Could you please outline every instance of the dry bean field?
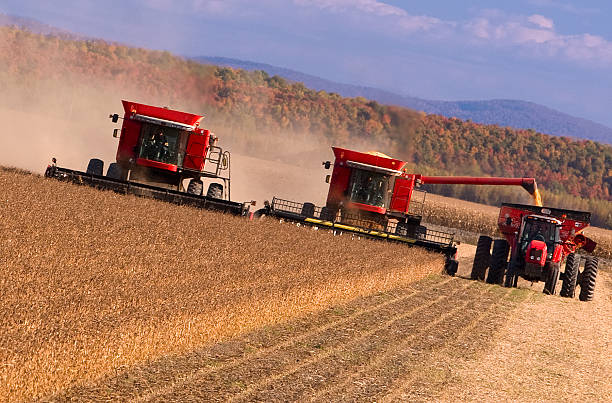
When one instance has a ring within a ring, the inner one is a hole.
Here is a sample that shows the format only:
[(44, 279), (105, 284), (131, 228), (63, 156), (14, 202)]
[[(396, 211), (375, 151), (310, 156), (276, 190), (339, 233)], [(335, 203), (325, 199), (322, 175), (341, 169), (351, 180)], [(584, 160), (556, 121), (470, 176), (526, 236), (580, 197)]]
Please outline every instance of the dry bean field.
[(329, 401), (520, 400), (612, 401), (611, 368), (612, 284), (608, 271), (601, 272), (594, 302), (586, 303), (542, 294), (531, 286), (509, 289), (464, 279), (467, 264), (460, 267), (460, 277), (441, 276), (443, 257), (418, 249), (381, 242), (355, 240), (272, 220), (254, 221), (61, 183), (13, 169), (0, 169), (0, 321), (0, 401), (91, 401), (283, 401), (300, 400)]
[(405, 286), (412, 282), (441, 271), (443, 258), (422, 250), (369, 241), (356, 241), (272, 221), (249, 222), (245, 219), (62, 183), (18, 171), (2, 169), (0, 173), (0, 296), (0, 400), (27, 400), (55, 393), (76, 383), (104, 376), (126, 367), (167, 355), (189, 351), (198, 346), (227, 339), (253, 329), (293, 318), (359, 297)]

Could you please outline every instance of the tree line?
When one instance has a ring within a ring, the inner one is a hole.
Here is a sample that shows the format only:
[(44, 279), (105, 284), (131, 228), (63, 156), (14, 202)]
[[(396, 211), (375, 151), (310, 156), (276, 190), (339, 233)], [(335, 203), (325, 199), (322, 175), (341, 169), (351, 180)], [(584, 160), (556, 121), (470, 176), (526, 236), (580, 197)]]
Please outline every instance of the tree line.
[[(546, 200), (560, 207), (578, 208), (592, 211), (595, 225), (612, 227), (612, 146), (590, 141), (579, 141), (564, 137), (545, 135), (532, 130), (520, 130), (428, 114), (400, 107), (384, 105), (362, 98), (345, 98), (333, 93), (312, 90), (299, 83), (290, 82), (278, 76), (270, 76), (263, 71), (248, 71), (205, 65), (164, 52), (130, 47), (98, 40), (75, 40), (36, 34), (14, 27), (0, 27), (0, 81), (21, 82), (25, 90), (39, 82), (56, 80), (67, 77), (80, 77), (84, 83), (95, 81), (154, 97), (163, 97), (173, 104), (197, 112), (204, 111), (210, 126), (222, 128), (236, 138), (249, 142), (264, 133), (284, 136), (317, 133), (333, 144), (349, 144), (365, 139), (382, 146), (381, 151), (409, 162), (415, 172), (427, 174), (536, 177)], [(496, 204), (511, 195), (508, 190), (497, 188), (440, 187), (432, 191), (483, 203)]]

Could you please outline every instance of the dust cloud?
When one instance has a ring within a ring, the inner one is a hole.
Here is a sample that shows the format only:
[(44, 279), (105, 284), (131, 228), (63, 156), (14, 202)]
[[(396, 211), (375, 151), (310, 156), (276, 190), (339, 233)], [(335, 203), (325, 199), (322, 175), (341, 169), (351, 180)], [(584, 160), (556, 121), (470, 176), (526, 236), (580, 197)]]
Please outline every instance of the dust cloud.
[[(105, 168), (115, 160), (118, 139), (112, 137), (113, 129), (121, 126), (111, 122), (108, 116), (113, 113), (123, 114), (121, 99), (127, 99), (206, 115), (207, 111), (197, 110), (190, 104), (177, 105), (161, 97), (154, 97), (134, 89), (120, 87), (116, 84), (101, 81), (97, 83), (93, 78), (75, 75), (58, 81), (40, 80), (27, 83), (4, 83), (3, 96), (0, 100), (0, 118), (3, 122), (0, 151), (0, 165), (17, 167), (42, 174), (52, 157), (56, 157), (60, 166), (84, 171), (90, 158), (101, 158), (105, 163)], [(328, 186), (324, 177), (332, 172), (323, 168), (322, 161), (333, 160), (332, 142), (324, 136), (316, 133), (284, 133), (280, 134), (252, 133), (246, 138), (242, 135), (233, 135), (232, 130), (210, 124), (205, 117), (204, 126), (215, 132), (220, 140), (219, 145), (232, 153), (231, 164), (231, 199), (238, 201), (256, 200), (258, 206), (275, 196), (301, 202), (312, 202), (318, 205), (325, 204)], [(352, 141), (336, 145), (364, 151), (375, 149), (386, 151), (371, 141), (365, 140), (358, 143)]]

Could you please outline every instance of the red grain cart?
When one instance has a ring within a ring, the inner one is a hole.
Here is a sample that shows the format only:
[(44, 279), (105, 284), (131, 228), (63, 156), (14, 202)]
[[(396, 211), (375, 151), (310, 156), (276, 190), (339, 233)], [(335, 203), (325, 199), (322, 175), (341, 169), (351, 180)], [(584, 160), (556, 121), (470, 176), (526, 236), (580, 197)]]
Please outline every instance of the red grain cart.
[[(544, 293), (555, 294), (558, 280), (564, 281), (559, 294), (564, 297), (574, 298), (576, 285), (580, 285), (580, 300), (587, 301), (593, 298), (598, 266), (598, 258), (591, 256), (584, 257), (584, 270), (580, 271), (582, 258), (576, 253), (580, 248), (589, 254), (595, 249), (596, 243), (582, 234), (583, 230), (590, 225), (591, 213), (556, 208), (504, 203), (501, 208), (498, 220), (499, 229), (504, 238), (495, 240), (487, 236), (481, 236), (478, 241), (471, 275), (473, 279), (485, 280), (489, 283), (503, 284), (507, 287), (516, 287), (519, 276), (531, 282), (544, 281)], [(565, 272), (560, 271), (565, 262)]]

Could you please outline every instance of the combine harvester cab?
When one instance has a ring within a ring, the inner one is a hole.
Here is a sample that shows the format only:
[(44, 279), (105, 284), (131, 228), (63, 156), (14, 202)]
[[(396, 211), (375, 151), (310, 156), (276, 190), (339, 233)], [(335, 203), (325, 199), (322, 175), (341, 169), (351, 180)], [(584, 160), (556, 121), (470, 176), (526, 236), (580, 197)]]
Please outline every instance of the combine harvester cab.
[[(488, 269), (486, 281), (490, 283), (503, 284), (507, 287), (516, 287), (519, 276), (531, 282), (544, 281), (544, 293), (555, 294), (558, 280), (564, 281), (559, 294), (564, 297), (574, 298), (576, 286), (580, 285), (580, 300), (587, 301), (593, 298), (598, 266), (598, 258), (588, 255), (584, 260), (584, 270), (580, 271), (582, 257), (576, 254), (578, 248), (590, 253), (596, 248), (596, 243), (582, 234), (583, 230), (589, 226), (591, 214), (586, 212), (518, 204), (503, 203), (501, 208), (498, 220), (499, 229), (504, 238), (493, 241), (490, 237), (484, 236), (479, 237), (471, 278), (483, 280)], [(560, 271), (565, 260), (565, 272)], [(494, 249), (491, 254), (491, 243)]]
[[(327, 176), (326, 181), (330, 185), (325, 207), (317, 207), (312, 203), (301, 203), (275, 198), (256, 214), (260, 215), (265, 214), (305, 224), (354, 234), (375, 239), (406, 243), (442, 253), (446, 256), (445, 270), (452, 275), (456, 273), (458, 266), (456, 255), (457, 250), (453, 234), (429, 229), (421, 224), (426, 193), (416, 189), (422, 184), (454, 184), (520, 186), (529, 192), (537, 203), (541, 203), (535, 179), (531, 178), (464, 177), (440, 176), (426, 176), (407, 172), (407, 163), (376, 152), (364, 153), (337, 147), (332, 147), (335, 157), (332, 174)], [(328, 169), (332, 167), (332, 163), (328, 161), (322, 164)]]
[[(124, 114), (122, 118), (117, 114), (109, 115), (113, 123), (123, 120), (121, 129), (114, 129), (113, 137), (119, 137), (116, 161), (110, 164), (104, 176), (104, 162), (99, 159), (91, 159), (85, 172), (56, 167), (55, 162), (46, 171), (45, 176), (115, 191), (122, 193), (154, 198), (178, 204), (185, 204), (202, 208), (214, 209), (239, 215), (246, 215), (252, 203), (237, 203), (231, 201), (230, 185), (231, 185), (230, 153), (217, 146), (217, 137), (209, 131), (200, 127), (204, 116), (122, 100)], [(203, 195), (204, 181), (209, 182), (207, 193)]]

